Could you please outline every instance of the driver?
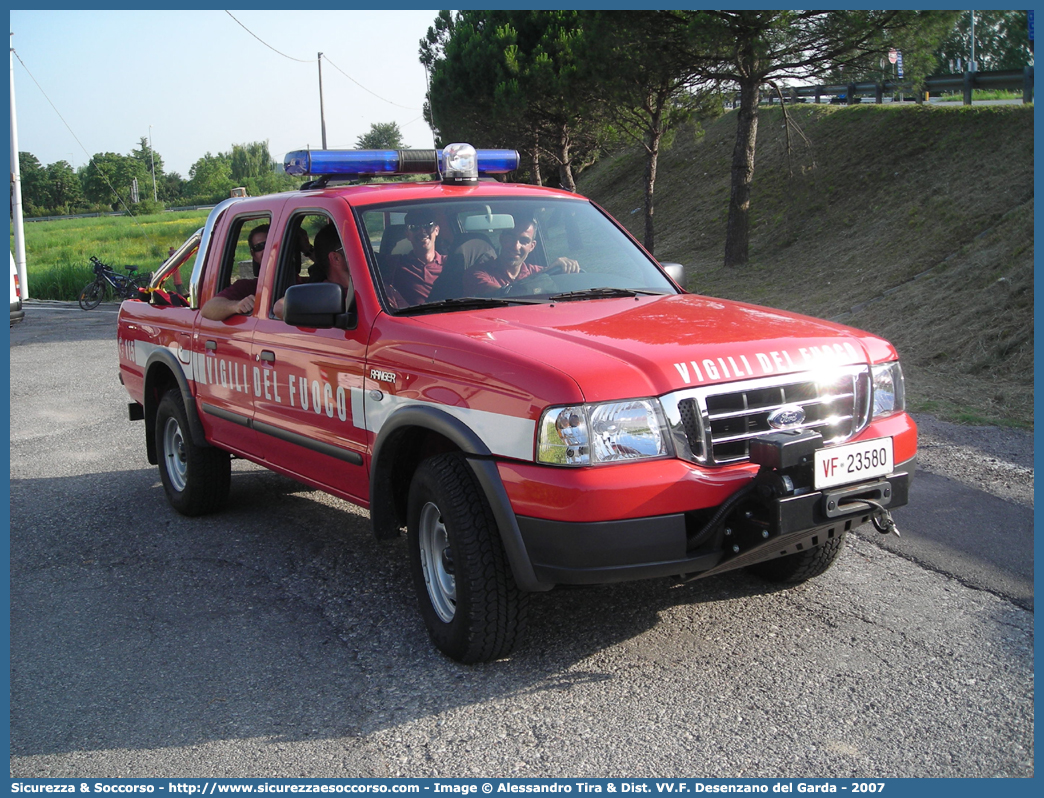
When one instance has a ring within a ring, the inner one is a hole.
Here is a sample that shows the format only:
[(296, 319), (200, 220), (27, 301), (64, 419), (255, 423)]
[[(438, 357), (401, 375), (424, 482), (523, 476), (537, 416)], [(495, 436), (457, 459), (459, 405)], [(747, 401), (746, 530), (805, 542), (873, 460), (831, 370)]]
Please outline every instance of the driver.
[(498, 258), (478, 263), (464, 274), (464, 295), (469, 296), (485, 296), (497, 293), (536, 274), (553, 272), (574, 273), (581, 271), (577, 261), (563, 257), (557, 259), (551, 266), (546, 268), (526, 262), (526, 257), (535, 249), (537, 226), (535, 220), (529, 219), (518, 222), (513, 229), (504, 231), (501, 236), (501, 249)]

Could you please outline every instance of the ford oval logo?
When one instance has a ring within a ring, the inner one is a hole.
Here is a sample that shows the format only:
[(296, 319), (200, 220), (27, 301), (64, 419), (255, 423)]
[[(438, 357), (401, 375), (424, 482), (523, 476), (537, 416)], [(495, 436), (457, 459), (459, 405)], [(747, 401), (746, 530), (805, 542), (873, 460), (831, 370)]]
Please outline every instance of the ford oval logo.
[(777, 430), (781, 430), (796, 427), (805, 421), (805, 413), (802, 407), (795, 405), (786, 405), (777, 409), (770, 413), (767, 420), (770, 427)]

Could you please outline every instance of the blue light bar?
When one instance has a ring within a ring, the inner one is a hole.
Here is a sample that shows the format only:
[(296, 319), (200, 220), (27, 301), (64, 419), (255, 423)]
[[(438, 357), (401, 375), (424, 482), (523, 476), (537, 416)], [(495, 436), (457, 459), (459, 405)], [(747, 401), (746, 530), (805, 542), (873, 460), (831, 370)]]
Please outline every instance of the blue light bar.
[(476, 150), (479, 174), (506, 174), (518, 168), (519, 162), (519, 153), (514, 150)]
[(288, 153), (284, 161), (284, 168), (287, 174), (298, 176), (309, 175), (365, 175), (386, 174), (393, 175), (399, 172), (400, 156), (397, 150), (307, 150)]
[[(393, 175), (447, 173), (446, 163), (447, 159), (444, 151), (428, 150), (304, 150), (287, 153), (284, 160), (284, 168), (287, 174), (295, 176), (348, 176)], [(505, 174), (517, 168), (519, 163), (518, 153), (513, 150), (474, 150), (478, 174)]]

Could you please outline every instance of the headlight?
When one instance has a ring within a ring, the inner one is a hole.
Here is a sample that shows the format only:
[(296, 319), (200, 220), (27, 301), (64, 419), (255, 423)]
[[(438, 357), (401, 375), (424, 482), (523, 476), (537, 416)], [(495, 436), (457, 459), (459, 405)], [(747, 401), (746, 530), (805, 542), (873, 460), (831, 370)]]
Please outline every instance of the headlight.
[(873, 418), (885, 417), (901, 412), (905, 409), (905, 396), (904, 381), (899, 361), (877, 365), (872, 367), (873, 381)]
[(561, 465), (584, 465), (612, 463), (668, 456), (670, 452), (665, 420), (659, 403), (651, 398), (615, 402), (550, 408), (544, 412), (539, 425), (537, 460), (542, 463)]

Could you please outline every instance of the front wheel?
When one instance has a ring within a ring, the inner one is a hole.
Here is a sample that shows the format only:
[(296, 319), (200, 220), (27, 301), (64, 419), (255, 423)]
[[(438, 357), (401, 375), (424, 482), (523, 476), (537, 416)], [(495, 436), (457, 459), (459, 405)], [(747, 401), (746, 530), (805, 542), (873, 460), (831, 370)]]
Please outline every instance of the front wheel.
[(465, 664), (498, 659), (508, 655), (523, 632), (529, 596), (516, 586), (492, 512), (466, 460), (458, 453), (434, 456), (421, 464), (411, 484), (408, 502), (408, 543), (413, 579), (422, 616), (433, 643), (446, 655)]
[(156, 438), (161, 480), (170, 503), (179, 513), (190, 517), (212, 512), (220, 508), (227, 498), (230, 488), (231, 466), (229, 453), (217, 448), (198, 446), (192, 441), (183, 397), (179, 390), (173, 389), (165, 394), (158, 406), (156, 416)]
[(819, 576), (830, 568), (843, 550), (846, 533), (842, 532), (839, 536), (828, 540), (820, 545), (810, 549), (752, 565), (747, 567), (748, 571), (769, 582), (797, 584)]
[(82, 309), (86, 311), (98, 307), (104, 297), (105, 289), (104, 285), (96, 281), (92, 281), (83, 288), (79, 295), (79, 304)]

